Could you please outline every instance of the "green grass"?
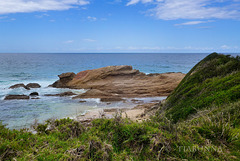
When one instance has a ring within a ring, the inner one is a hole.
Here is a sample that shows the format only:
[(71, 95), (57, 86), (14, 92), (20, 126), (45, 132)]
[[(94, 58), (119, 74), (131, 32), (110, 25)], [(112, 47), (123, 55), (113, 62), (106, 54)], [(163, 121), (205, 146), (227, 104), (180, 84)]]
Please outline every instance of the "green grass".
[(186, 121), (174, 124), (161, 113), (161, 117), (155, 116), (150, 120), (140, 123), (134, 122), (126, 118), (124, 120), (120, 115), (112, 119), (97, 119), (93, 121), (91, 126), (85, 127), (78, 122), (70, 119), (50, 120), (45, 125), (41, 124), (35, 127), (37, 130), (37, 134), (33, 134), (25, 130), (10, 130), (1, 125), (0, 128), (0, 160), (66, 160), (149, 160), (179, 160), (183, 159), (196, 160), (237, 160), (240, 156), (240, 139), (239, 135), (240, 129), (240, 101), (234, 103), (230, 103), (227, 107), (223, 106), (213, 108), (199, 113), (196, 117)]
[(170, 119), (175, 123), (181, 120), (188, 119), (189, 115), (194, 114), (200, 109), (208, 108), (213, 105), (219, 106), (225, 104), (231, 103), (239, 100), (240, 96), (240, 71), (239, 73), (240, 65), (240, 61), (239, 57), (234, 58), (227, 55), (213, 53), (208, 56), (197, 64), (185, 77), (179, 85), (171, 95), (167, 98), (167, 102), (165, 106), (167, 110), (166, 116)]
[(79, 122), (69, 119), (53, 120), (49, 120), (44, 124), (36, 124), (34, 127), (36, 134), (34, 134), (27, 129), (17, 130), (10, 130), (0, 123), (0, 160), (93, 160), (91, 161), (100, 160), (131, 160), (135, 161), (142, 160), (180, 160), (184, 159), (191, 160), (239, 160), (240, 156), (240, 124), (239, 75), (239, 58), (232, 58), (228, 56), (213, 53), (195, 66), (186, 76), (177, 88), (168, 98), (166, 103), (161, 105), (155, 115), (151, 119), (141, 122), (134, 122), (127, 118), (122, 118), (119, 112), (114, 118), (110, 119), (101, 118), (93, 120), (90, 125), (85, 126)]

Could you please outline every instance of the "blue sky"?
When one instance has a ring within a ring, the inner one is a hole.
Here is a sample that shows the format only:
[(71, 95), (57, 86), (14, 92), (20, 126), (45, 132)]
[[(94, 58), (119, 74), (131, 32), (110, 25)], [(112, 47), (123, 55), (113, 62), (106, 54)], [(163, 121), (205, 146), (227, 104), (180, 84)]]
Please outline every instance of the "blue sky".
[(57, 53), (61, 52), (78, 53), (99, 53), (112, 52), (116, 53), (131, 52), (149, 52), (160, 53), (164, 52), (185, 53), (192, 52), (207, 53), (211, 52), (234, 53), (240, 52), (240, 0), (30, 0), (0, 0), (0, 53), (41, 53), (50, 52)]

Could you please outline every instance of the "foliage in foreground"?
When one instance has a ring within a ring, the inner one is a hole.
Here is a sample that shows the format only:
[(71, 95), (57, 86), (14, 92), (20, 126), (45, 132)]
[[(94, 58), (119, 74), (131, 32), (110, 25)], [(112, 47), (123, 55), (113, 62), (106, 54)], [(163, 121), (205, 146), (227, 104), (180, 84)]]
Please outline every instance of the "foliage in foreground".
[(240, 156), (240, 114), (239, 85), (240, 80), (239, 71), (239, 59), (213, 53), (207, 57), (191, 70), (173, 93), (167, 100), (167, 103), (160, 106), (158, 112), (149, 120), (141, 122), (134, 122), (127, 118), (123, 119), (119, 113), (112, 119), (101, 118), (92, 121), (90, 126), (84, 126), (79, 122), (69, 119), (53, 120), (49, 120), (44, 124), (39, 124), (34, 127), (37, 133), (34, 134), (26, 129), (19, 130), (10, 130), (0, 123), (0, 160), (104, 160), (180, 160), (184, 159), (193, 160), (239, 160)]
[(240, 101), (238, 102), (204, 111), (197, 117), (187, 121), (176, 124), (172, 124), (162, 113), (162, 117), (154, 117), (150, 120), (139, 123), (132, 121), (128, 119), (124, 119), (119, 115), (112, 119), (107, 119), (103, 118), (94, 120), (91, 126), (87, 127), (82, 126), (79, 122), (70, 119), (50, 120), (45, 124), (36, 125), (37, 134), (33, 134), (25, 130), (10, 130), (1, 125), (0, 128), (0, 160), (92, 160), (179, 160), (183, 159), (196, 160), (238, 160), (240, 157)]
[(218, 106), (233, 102), (238, 101), (240, 97), (240, 58), (238, 55), (236, 58), (229, 55), (218, 54), (216, 53), (212, 53), (205, 58), (192, 68), (191, 70), (184, 78), (178, 86), (174, 91), (167, 99), (165, 107), (167, 110), (166, 116), (175, 123), (181, 120), (187, 119), (191, 114), (195, 114), (198, 110), (202, 110), (210, 107), (214, 105)]

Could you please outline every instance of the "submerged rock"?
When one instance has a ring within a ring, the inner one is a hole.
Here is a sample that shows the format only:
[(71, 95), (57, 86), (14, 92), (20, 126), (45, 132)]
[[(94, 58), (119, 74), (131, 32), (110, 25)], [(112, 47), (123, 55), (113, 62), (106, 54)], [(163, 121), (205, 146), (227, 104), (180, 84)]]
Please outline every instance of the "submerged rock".
[(143, 100), (131, 99), (131, 103), (132, 102), (136, 104), (143, 104), (145, 102)]
[(26, 99), (30, 99), (30, 97), (26, 95), (8, 95), (3, 99), (6, 100), (15, 100), (15, 99), (19, 100)]
[(69, 91), (70, 92), (64, 92), (59, 94), (60, 97), (69, 96), (78, 95), (74, 93)]
[(99, 99), (102, 101), (100, 102), (114, 102), (123, 101), (125, 100), (119, 97), (107, 97)]
[(41, 86), (37, 83), (30, 83), (26, 85), (26, 87), (31, 88), (41, 88)]
[(9, 87), (9, 89), (13, 89), (22, 87), (28, 90), (30, 90), (30, 88), (26, 86), (22, 83), (18, 84), (16, 84)]
[(38, 97), (32, 97), (34, 98), (30, 98), (36, 100), (41, 99)]
[(101, 91), (97, 89), (91, 89), (86, 92), (75, 97), (73, 97), (73, 99), (92, 98), (101, 98), (99, 99), (103, 102), (111, 102), (121, 101), (125, 100), (123, 99), (122, 98), (117, 95), (119, 94), (114, 94), (103, 91)]
[(61, 96), (59, 97), (71, 96), (76, 95), (76, 94), (70, 91), (69, 92), (65, 92), (58, 94), (46, 94), (43, 96)]

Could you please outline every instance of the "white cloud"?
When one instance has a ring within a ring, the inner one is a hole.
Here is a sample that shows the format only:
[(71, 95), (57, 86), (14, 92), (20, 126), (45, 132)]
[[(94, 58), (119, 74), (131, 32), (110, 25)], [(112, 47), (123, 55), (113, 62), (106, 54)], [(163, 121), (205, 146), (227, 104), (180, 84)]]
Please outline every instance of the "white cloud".
[(91, 21), (96, 21), (98, 19), (96, 17), (88, 16), (87, 19)]
[(183, 47), (167, 46), (151, 46), (153, 47), (149, 46), (141, 47), (137, 46), (121, 47), (117, 46), (119, 47), (115, 47), (115, 50), (123, 51), (140, 52), (159, 52), (172, 51), (170, 52), (175, 51), (184, 51), (188, 52), (189, 50), (189, 52), (194, 51), (199, 51), (197, 52), (201, 51), (205, 52), (208, 51), (210, 52), (214, 50), (214, 48), (212, 47), (199, 47), (187, 46)]
[[(140, 2), (145, 4), (146, 3), (154, 2), (154, 0), (130, 0), (127, 4), (127, 6), (134, 5)], [(156, 0), (157, 2), (162, 0)]]
[(156, 7), (150, 10), (152, 14), (150, 15), (154, 16), (159, 19), (166, 20), (188, 19), (232, 19), (239, 18), (240, 16), (239, 0), (235, 1), (229, 1), (225, 4), (226, 0), (218, 1), (220, 0), (154, 0), (156, 1), (150, 0), (132, 0), (127, 3), (127, 6), (135, 4), (140, 2), (145, 3), (151, 3), (156, 5)]
[(38, 18), (48, 17), (50, 15), (45, 13), (44, 14), (36, 15), (34, 16)]
[(33, 0), (0, 0), (0, 14), (18, 13), (31, 12), (39, 11), (58, 10), (67, 10), (71, 8), (73, 8), (80, 5), (80, 6), (89, 4), (89, 1), (87, 0)]
[(223, 45), (219, 48), (224, 49), (230, 49), (231, 47), (227, 45)]
[(126, 4), (127, 6), (136, 4), (140, 2), (140, 0), (132, 0), (130, 1)]
[(239, 51), (239, 47), (237, 46), (221, 45), (223, 46), (220, 46), (219, 50), (228, 51)]
[(1, 17), (0, 18), (0, 22), (3, 21), (7, 22), (11, 21), (15, 21), (17, 19), (15, 18), (11, 18), (7, 16), (3, 16)]
[(211, 22), (213, 21), (190, 21), (182, 23), (179, 24), (175, 24), (175, 26), (189, 25), (196, 25), (206, 23)]
[(0, 19), (4, 19), (9, 18), (7, 16), (4, 16), (0, 17)]

